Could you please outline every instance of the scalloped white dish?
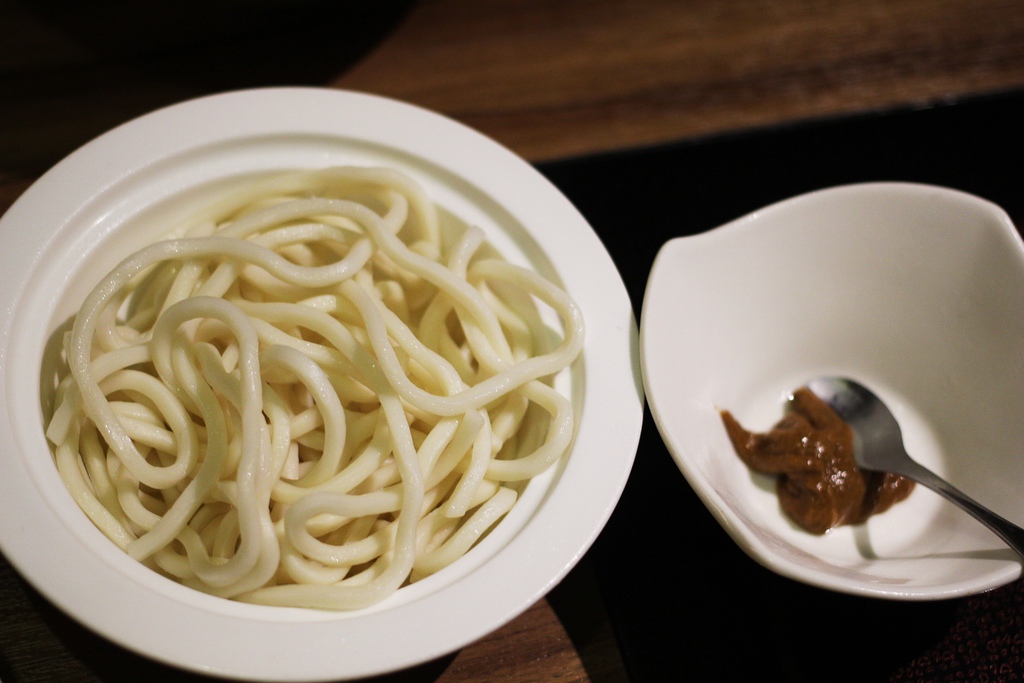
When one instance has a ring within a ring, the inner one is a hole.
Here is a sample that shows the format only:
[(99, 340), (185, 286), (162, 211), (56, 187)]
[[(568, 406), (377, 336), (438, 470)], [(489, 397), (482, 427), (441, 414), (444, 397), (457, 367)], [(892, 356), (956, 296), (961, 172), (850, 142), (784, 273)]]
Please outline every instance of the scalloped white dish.
[(874, 183), (826, 189), (778, 203), (703, 234), (666, 242), (656, 259), (645, 295), (641, 325), (641, 358), (648, 401), (660, 431), (681, 471), (721, 525), (752, 558), (778, 573), (812, 585), (853, 594), (901, 600), (922, 600), (963, 596), (1005, 584), (1021, 576), (1021, 560), (985, 527), (920, 485), (907, 500), (857, 526), (838, 527), (819, 537), (795, 527), (780, 510), (772, 477), (752, 473), (737, 457), (722, 426), (719, 410), (729, 410), (749, 429), (766, 432), (782, 415), (787, 394), (818, 375), (848, 376), (872, 387), (897, 415), (909, 453), (975, 498), (1020, 525), (1024, 519), (1024, 321), (1024, 243), (1005, 212), (985, 200), (950, 189), (903, 183)]
[[(0, 545), (12, 565), (47, 598), (83, 624), (126, 648), (177, 667), (218, 676), (254, 680), (319, 681), (364, 677), (405, 668), (453, 652), (513, 619), (559, 582), (593, 542), (617, 502), (633, 462), (642, 422), (643, 398), (632, 309), (623, 282), (599, 238), (571, 204), (530, 165), (491, 140), (451, 120), (416, 107), (375, 96), (334, 90), (282, 88), (236, 92), (185, 102), (136, 119), (90, 142), (43, 175), (0, 220)], [(170, 218), (239, 179), (268, 171), (346, 165), (387, 165), (411, 175), (445, 211), (480, 228), (508, 260), (530, 266), (561, 283), (581, 308), (587, 327), (583, 355), (558, 381), (571, 397), (580, 419), (574, 448), (561, 465), (530, 482), (510, 514), (462, 559), (435, 575), (404, 588), (370, 609), (341, 613), (242, 604), (202, 594), (158, 576), (117, 549), (81, 513), (59, 479), (43, 434), (39, 373), (48, 337), (75, 310), (87, 291), (121, 258), (160, 236)]]

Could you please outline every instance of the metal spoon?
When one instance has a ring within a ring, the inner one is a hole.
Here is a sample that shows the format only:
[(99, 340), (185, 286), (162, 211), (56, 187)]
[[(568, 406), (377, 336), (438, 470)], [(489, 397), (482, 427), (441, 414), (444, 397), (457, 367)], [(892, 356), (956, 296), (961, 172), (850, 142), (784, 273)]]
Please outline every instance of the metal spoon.
[(849, 379), (829, 377), (823, 377), (808, 382), (808, 388), (831, 407), (854, 431), (854, 460), (860, 469), (896, 473), (931, 489), (972, 515), (999, 536), (1020, 556), (1024, 558), (1024, 529), (987, 509), (911, 458), (904, 448), (901, 432), (897, 421), (882, 401), (867, 388)]

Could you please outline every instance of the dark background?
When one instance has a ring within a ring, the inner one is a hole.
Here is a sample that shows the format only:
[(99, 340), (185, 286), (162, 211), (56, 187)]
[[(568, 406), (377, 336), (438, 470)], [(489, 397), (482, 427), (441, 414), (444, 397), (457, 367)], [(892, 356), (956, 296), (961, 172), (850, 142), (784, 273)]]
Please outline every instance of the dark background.
[[(896, 602), (848, 596), (811, 587), (777, 576), (748, 558), (721, 529), (680, 475), (647, 412), (636, 463), (622, 500), (589, 556), (595, 566), (631, 679), (637, 683), (675, 680), (846, 681), (912, 680), (1018, 680), (1024, 668), (1024, 588), (1021, 581), (979, 597), (935, 602)], [(659, 247), (670, 238), (706, 231), (778, 200), (825, 187), (864, 181), (910, 181), (949, 186), (973, 193), (1001, 205), (1019, 225), (1024, 218), (1022, 182), (1024, 95), (1004, 95), (701, 139), (643, 150), (540, 165), (541, 170), (573, 200), (607, 245), (622, 272), (639, 319), (646, 277)]]

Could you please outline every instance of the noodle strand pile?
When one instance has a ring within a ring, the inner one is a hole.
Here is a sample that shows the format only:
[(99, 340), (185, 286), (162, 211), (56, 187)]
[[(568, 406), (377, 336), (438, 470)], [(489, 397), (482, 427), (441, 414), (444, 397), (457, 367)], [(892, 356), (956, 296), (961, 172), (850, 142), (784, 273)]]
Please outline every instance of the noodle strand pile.
[[(564, 292), (532, 271), (501, 260), (476, 228), (445, 229), (432, 202), (414, 182), (394, 169), (334, 168), (295, 173), (258, 183), (211, 206), (165, 240), (145, 247), (121, 262), (87, 297), (65, 340), (66, 366), (47, 431), (60, 475), (79, 506), (102, 532), (133, 558), (188, 586), (222, 597), (264, 604), (337, 609), (356, 609), (382, 600), (403, 585), (439, 571), (461, 557), (509, 511), (524, 483), (550, 467), (567, 451), (574, 433), (572, 405), (550, 382), (582, 349), (583, 325), (579, 310)], [(544, 323), (542, 307), (558, 315), (561, 331)]]

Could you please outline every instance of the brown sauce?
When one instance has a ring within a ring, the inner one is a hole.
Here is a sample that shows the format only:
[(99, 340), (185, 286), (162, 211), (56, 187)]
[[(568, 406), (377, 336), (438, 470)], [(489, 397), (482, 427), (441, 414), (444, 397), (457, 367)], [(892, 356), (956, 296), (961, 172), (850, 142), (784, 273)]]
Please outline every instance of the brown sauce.
[(796, 523), (811, 533), (822, 534), (836, 526), (861, 523), (874, 514), (881, 513), (908, 496), (914, 485), (912, 481), (894, 474), (862, 471), (854, 463), (852, 429), (821, 399), (805, 387), (794, 391), (787, 414), (767, 433), (747, 432), (728, 411), (722, 411), (721, 416), (730, 439), (738, 455), (752, 470), (777, 476), (777, 491), (781, 508)]

